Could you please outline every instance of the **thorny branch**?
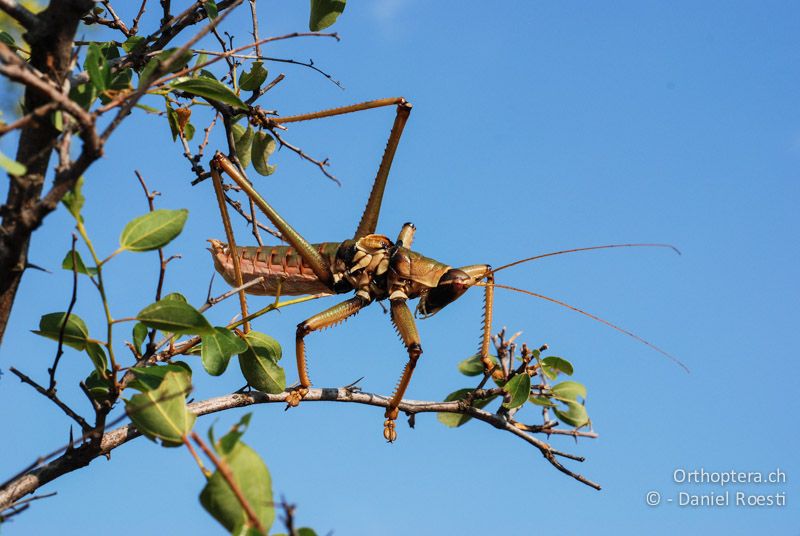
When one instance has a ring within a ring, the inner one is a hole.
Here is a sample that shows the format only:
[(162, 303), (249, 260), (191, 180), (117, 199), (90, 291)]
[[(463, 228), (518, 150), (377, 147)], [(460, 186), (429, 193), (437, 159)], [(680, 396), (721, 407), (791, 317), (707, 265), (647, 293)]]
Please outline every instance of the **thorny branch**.
[(49, 399), (80, 426), (83, 432), (93, 429), (84, 418), (79, 415), (73, 410), (57, 396), (55, 391), (46, 389), (28, 376), (11, 366), (10, 371), (18, 377), (23, 382), (33, 387), (38, 392)]
[[(0, 509), (61, 476), (88, 464), (92, 459), (106, 455), (116, 448), (140, 435), (133, 425), (129, 424), (107, 432), (103, 435), (98, 452), (85, 453), (82, 446), (75, 448), (71, 454), (61, 456), (48, 463), (43, 463), (0, 488)], [(600, 485), (565, 467), (557, 458), (564, 458), (581, 462), (585, 459), (552, 448), (549, 444), (514, 426), (514, 424), (495, 414), (466, 405), (461, 401), (446, 402), (403, 400), (399, 406), (399, 410), (409, 415), (441, 412), (463, 414), (519, 437), (537, 449), (548, 462), (560, 471), (588, 486), (600, 490)], [(236, 393), (189, 404), (188, 409), (199, 416), (257, 404), (284, 404), (289, 391), (278, 394), (268, 394), (254, 391), (249, 393)], [(346, 388), (310, 389), (302, 403), (321, 402), (350, 403), (385, 408), (389, 405), (390, 398), (377, 394), (361, 392)]]
[(55, 377), (58, 364), (63, 353), (64, 336), (67, 324), (77, 300), (78, 276), (76, 254), (75, 246), (77, 241), (77, 237), (73, 232), (72, 239), (72, 244), (70, 252), (73, 276), (73, 284), (71, 298), (60, 329), (59, 333), (57, 350), (53, 364), (49, 369), (50, 381), (47, 391), (55, 395), (56, 381)]

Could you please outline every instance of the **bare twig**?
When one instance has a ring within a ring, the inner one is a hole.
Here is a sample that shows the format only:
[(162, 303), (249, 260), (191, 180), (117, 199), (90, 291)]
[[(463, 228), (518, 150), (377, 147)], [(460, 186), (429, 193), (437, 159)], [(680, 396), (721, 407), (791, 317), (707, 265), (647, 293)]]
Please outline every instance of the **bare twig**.
[(91, 430), (92, 428), (85, 419), (78, 414), (62, 401), (58, 397), (55, 392), (44, 388), (28, 376), (11, 366), (10, 371), (14, 374), (24, 383), (29, 385), (42, 395), (49, 399), (69, 417), (75, 421), (81, 428), (85, 432)]
[(49, 102), (37, 108), (31, 112), (11, 123), (0, 126), (0, 137), (12, 131), (23, 127), (33, 120), (38, 120), (53, 110), (58, 108), (58, 103), (54, 102)]
[(287, 142), (277, 133), (275, 129), (269, 129), (282, 147), (286, 147), (302, 158), (316, 165), (326, 177), (333, 181), (338, 185), (341, 186), (341, 182), (325, 168), (330, 165), (327, 158), (321, 161), (317, 160), (305, 153), (302, 149)]
[(10, 505), (0, 512), (0, 523), (6, 521), (12, 517), (26, 510), (32, 502), (43, 499), (55, 496), (58, 492), (52, 492), (47, 494), (37, 495), (16, 502)]
[(71, 298), (59, 332), (58, 342), (56, 355), (53, 364), (48, 370), (50, 377), (50, 382), (47, 391), (55, 396), (56, 388), (56, 381), (55, 377), (57, 368), (61, 357), (63, 353), (64, 336), (67, 324), (77, 299), (78, 276), (77, 265), (77, 255), (75, 247), (77, 241), (77, 237), (73, 232), (72, 237), (71, 256), (73, 277), (73, 281)]
[(285, 241), (281, 233), (274, 229), (265, 225), (259, 221), (255, 220), (243, 210), (240, 202), (232, 199), (226, 195), (225, 197), (226, 203), (230, 206), (246, 220), (251, 225), (253, 225), (253, 221), (261, 229), (267, 232), (280, 240)]
[(138, 29), (139, 23), (141, 18), (145, 12), (146, 8), (147, 0), (143, 0), (138, 11), (132, 22), (130, 30), (130, 35), (135, 35), (138, 33)]
[(341, 82), (333, 78), (333, 75), (317, 67), (311, 59), (307, 62), (286, 58), (280, 58), (268, 56), (262, 56), (258, 50), (262, 42), (256, 39), (255, 44), (256, 54), (239, 54), (228, 51), (221, 52), (199, 49), (194, 51), (199, 54), (204, 54), (212, 56), (221, 56), (242, 59), (249, 59), (290, 64), (306, 67), (320, 74), (342, 90), (345, 89)]
[[(257, 43), (259, 40), (258, 23), (256, 3), (256, 0), (249, 0), (250, 9), (251, 13), (252, 27), (252, 35), (253, 41)], [(257, 56), (260, 56), (260, 44), (255, 46), (255, 52)]]
[(162, 78), (153, 83), (151, 87), (160, 86), (174, 79), (204, 68), (224, 58), (265, 43), (301, 37), (332, 37), (338, 41), (340, 39), (337, 33), (303, 32), (295, 32), (280, 36), (265, 38), (253, 43), (236, 48), (220, 54), (213, 58), (201, 64), (185, 68), (177, 72)]

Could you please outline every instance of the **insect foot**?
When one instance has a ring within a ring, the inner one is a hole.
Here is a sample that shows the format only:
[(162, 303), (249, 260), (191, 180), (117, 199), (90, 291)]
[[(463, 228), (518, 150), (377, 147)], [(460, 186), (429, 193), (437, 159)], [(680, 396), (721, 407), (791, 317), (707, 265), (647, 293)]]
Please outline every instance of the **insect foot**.
[(396, 425), (395, 421), (392, 419), (386, 419), (384, 423), (384, 430), (383, 434), (385, 439), (390, 443), (394, 442), (397, 438)]
[(287, 404), (287, 409), (290, 407), (294, 407), (298, 406), (300, 402), (308, 393), (308, 388), (300, 386), (292, 389), (287, 396), (286, 400)]
[(398, 408), (396, 407), (392, 408), (391, 406), (386, 410), (385, 415), (386, 419), (384, 423), (384, 438), (390, 443), (394, 442), (397, 438), (396, 425), (395, 421), (398, 415)]

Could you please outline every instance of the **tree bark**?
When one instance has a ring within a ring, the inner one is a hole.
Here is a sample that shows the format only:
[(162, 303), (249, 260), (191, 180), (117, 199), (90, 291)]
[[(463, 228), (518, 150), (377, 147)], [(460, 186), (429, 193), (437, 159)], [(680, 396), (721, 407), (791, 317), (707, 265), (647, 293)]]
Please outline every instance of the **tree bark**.
[[(16, 160), (27, 167), (26, 174), (17, 177), (9, 176), (10, 183), (6, 203), (2, 207), (2, 223), (0, 227), (0, 344), (5, 332), (19, 284), (28, 263), (28, 251), (31, 234), (42, 221), (36, 214), (36, 207), (39, 202), (53, 147), (60, 133), (52, 124), (50, 115), (30, 122), (21, 130)], [(72, 61), (73, 43), (81, 17), (94, 6), (92, 0), (61, 0), (52, 2), (45, 10), (36, 16), (39, 21), (24, 35), (31, 49), (30, 64), (48, 77), (59, 87), (63, 86)], [(24, 99), (25, 110), (29, 111), (49, 102), (48, 98), (34, 88), (26, 87)]]

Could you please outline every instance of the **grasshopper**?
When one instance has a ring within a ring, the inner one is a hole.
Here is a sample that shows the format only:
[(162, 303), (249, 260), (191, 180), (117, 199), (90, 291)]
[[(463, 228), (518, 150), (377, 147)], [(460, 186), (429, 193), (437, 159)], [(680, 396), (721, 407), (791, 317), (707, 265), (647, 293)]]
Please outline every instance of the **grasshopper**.
[[(308, 392), (311, 382), (307, 372), (305, 339), (310, 333), (335, 325), (356, 314), (374, 301), (388, 300), (391, 319), (407, 351), (408, 360), (386, 408), (383, 435), (391, 443), (397, 438), (396, 421), (400, 404), (423, 350), (414, 317), (428, 318), (456, 300), (473, 286), (483, 286), (485, 297), (481, 343), (479, 353), (486, 374), (502, 380), (503, 373), (490, 356), (490, 350), (495, 272), (528, 261), (557, 254), (603, 248), (643, 246), (672, 247), (662, 244), (618, 244), (560, 251), (523, 259), (494, 269), (489, 264), (475, 264), (456, 268), (411, 250), (415, 229), (413, 223), (405, 223), (394, 241), (376, 231), (383, 196), (392, 162), (412, 106), (403, 97), (379, 100), (303, 115), (269, 118), (269, 127), (385, 106), (396, 105), (396, 116), (365, 209), (353, 237), (340, 242), (309, 243), (254, 189), (231, 161), (219, 152), (211, 160), (211, 173), (219, 192), (222, 172), (227, 174), (267, 216), (289, 245), (285, 246), (240, 247), (210, 239), (214, 267), (231, 286), (240, 286), (260, 277), (262, 281), (246, 288), (246, 293), (270, 296), (318, 294), (340, 294), (356, 291), (354, 296), (299, 323), (296, 332), (296, 356), (299, 384), (290, 390), (287, 399), (288, 406), (297, 406)], [(585, 311), (539, 294), (521, 291), (559, 304), (600, 321), (637, 339), (661, 352), (666, 353), (635, 335)], [(406, 302), (417, 298), (418, 302), (414, 316)]]

